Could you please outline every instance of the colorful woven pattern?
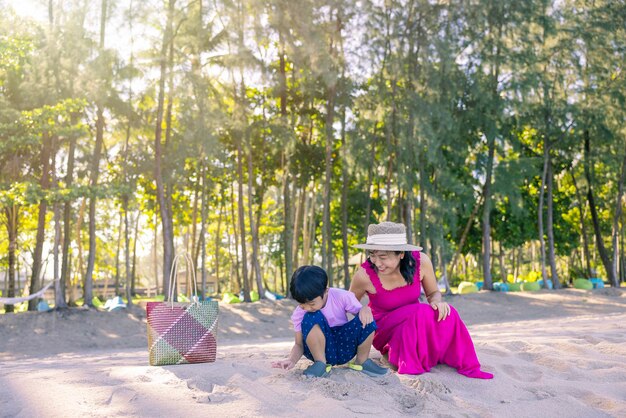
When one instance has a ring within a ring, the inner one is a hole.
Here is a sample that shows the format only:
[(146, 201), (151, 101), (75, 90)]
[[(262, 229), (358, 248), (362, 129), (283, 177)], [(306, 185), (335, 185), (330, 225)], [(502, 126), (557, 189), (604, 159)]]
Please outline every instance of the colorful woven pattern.
[(212, 362), (216, 360), (218, 314), (219, 310), (217, 301), (212, 300), (192, 303), (149, 302), (147, 306), (147, 314), (149, 357), (150, 365), (167, 365)]

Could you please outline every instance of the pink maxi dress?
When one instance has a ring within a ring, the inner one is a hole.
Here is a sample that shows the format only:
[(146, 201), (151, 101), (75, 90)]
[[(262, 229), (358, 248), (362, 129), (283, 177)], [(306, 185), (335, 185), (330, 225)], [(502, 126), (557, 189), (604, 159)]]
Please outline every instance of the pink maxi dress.
[(399, 374), (421, 374), (429, 371), (433, 366), (442, 363), (457, 369), (458, 373), (472, 378), (491, 379), (494, 375), (482, 371), (469, 332), (454, 308), (450, 306), (450, 315), (442, 321), (437, 321), (438, 313), (428, 304), (419, 302), (421, 290), (420, 271), (420, 252), (411, 252), (416, 261), (416, 269), (413, 283), (390, 290), (384, 289), (377, 273), (367, 260), (362, 265), (369, 276), (376, 290), (376, 294), (369, 294), (369, 304), (377, 325), (373, 346), (384, 355), (388, 354), (388, 361), (397, 368)]

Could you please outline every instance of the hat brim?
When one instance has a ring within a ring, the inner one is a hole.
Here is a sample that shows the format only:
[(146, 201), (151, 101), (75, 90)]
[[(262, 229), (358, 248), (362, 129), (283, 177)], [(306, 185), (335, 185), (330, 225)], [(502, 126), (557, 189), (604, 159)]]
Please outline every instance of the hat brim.
[(358, 244), (353, 247), (367, 250), (371, 250), (394, 251), (421, 251), (422, 247), (417, 246), (408, 244), (386, 245), (376, 244)]

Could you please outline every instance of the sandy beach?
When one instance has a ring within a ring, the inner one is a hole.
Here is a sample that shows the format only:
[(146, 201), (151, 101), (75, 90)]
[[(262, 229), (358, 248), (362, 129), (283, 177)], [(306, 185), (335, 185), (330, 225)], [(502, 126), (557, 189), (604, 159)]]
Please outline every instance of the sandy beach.
[[(205, 364), (153, 367), (148, 365), (145, 311), (140, 307), (114, 312), (77, 309), (63, 312), (31, 313), (0, 316), (0, 417), (251, 417), (333, 416), (348, 417), (375, 415), (388, 417), (413, 416), (438, 417), (626, 417), (626, 291), (608, 288), (589, 291), (571, 289), (522, 293), (485, 292), (448, 297), (468, 326), (484, 369), (495, 374), (494, 381), (471, 380), (442, 365), (435, 367), (431, 373), (417, 376), (391, 374), (375, 379), (343, 367), (335, 367), (328, 378), (305, 379), (301, 372), (309, 363), (304, 357), (292, 371), (272, 369), (269, 362), (286, 357), (294, 339), (288, 318), (295, 304), (288, 300), (221, 306), (217, 362)], [(377, 361), (382, 361), (378, 352), (372, 349), (371, 356)]]

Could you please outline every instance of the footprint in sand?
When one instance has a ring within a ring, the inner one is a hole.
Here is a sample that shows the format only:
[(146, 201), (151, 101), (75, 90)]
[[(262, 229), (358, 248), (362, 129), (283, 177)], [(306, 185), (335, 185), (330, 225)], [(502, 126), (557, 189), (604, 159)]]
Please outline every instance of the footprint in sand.
[(596, 345), (603, 341), (599, 339), (592, 336), (583, 336), (579, 339), (581, 339), (593, 345)]
[(505, 374), (514, 379), (523, 382), (537, 382), (542, 378), (543, 374), (541, 371), (530, 368), (526, 368), (518, 367), (510, 365), (504, 365), (501, 369)]
[(479, 348), (478, 349), (480, 355), (484, 354), (491, 355), (499, 357), (506, 357), (511, 355), (511, 353), (505, 350), (501, 350), (493, 348), (481, 347)]
[(193, 396), (197, 403), (210, 403), (215, 404), (224, 402), (229, 401), (234, 399), (233, 389), (226, 386), (218, 385), (212, 385), (211, 389), (206, 391), (200, 395), (195, 395)]
[(135, 401), (138, 397), (137, 392), (133, 390), (125, 388), (121, 388), (113, 391), (110, 396), (105, 402), (106, 405), (126, 405), (127, 403)]
[(527, 391), (534, 395), (537, 400), (542, 400), (546, 399), (553, 398), (557, 395), (551, 390), (547, 388), (537, 387), (534, 388), (528, 389)]
[(529, 344), (525, 342), (521, 341), (512, 341), (502, 344), (502, 345), (505, 349), (511, 352), (515, 352), (519, 353), (526, 352), (532, 349), (533, 347)]
[(144, 383), (147, 383), (152, 382), (152, 378), (146, 375), (140, 375), (138, 378), (138, 380)]
[(598, 410), (598, 409), (610, 414), (615, 414), (615, 416), (621, 416), (615, 413), (617, 412), (621, 405), (619, 403), (612, 399), (604, 397), (592, 392), (584, 390), (575, 390), (570, 394), (588, 406), (594, 409)]
[(440, 382), (431, 381), (418, 379), (410, 383), (409, 386), (413, 388), (417, 393), (422, 394), (430, 394), (435, 395), (441, 397), (441, 395), (448, 395), (453, 392), (444, 384)]

